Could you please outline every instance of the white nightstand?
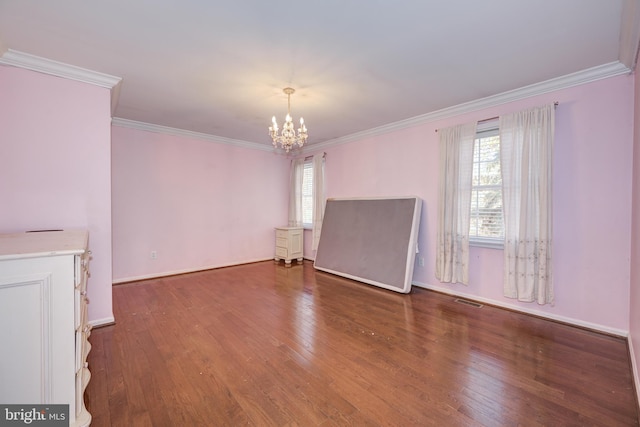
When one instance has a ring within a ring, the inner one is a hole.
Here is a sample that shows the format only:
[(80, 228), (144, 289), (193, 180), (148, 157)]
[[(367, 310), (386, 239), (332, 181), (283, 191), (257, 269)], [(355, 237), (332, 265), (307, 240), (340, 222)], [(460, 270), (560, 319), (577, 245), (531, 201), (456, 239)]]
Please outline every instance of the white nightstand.
[(285, 266), (290, 267), (292, 259), (296, 259), (300, 264), (303, 260), (303, 227), (275, 227), (275, 254), (274, 259), (277, 263), (281, 259), (285, 259)]

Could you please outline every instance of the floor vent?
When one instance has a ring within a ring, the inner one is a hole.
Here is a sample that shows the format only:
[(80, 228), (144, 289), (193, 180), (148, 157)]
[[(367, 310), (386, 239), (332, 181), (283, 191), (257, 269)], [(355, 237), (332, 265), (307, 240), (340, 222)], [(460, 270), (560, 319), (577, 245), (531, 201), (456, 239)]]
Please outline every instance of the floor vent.
[(471, 306), (478, 308), (482, 308), (483, 306), (483, 305), (476, 302), (471, 301), (457, 298), (457, 299), (454, 300), (454, 302)]

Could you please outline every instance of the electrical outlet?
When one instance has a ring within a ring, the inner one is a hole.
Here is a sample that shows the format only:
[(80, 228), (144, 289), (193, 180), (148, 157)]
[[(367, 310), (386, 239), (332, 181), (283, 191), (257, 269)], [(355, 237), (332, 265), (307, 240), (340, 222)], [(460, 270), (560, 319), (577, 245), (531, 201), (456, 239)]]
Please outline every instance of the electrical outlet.
[(419, 265), (420, 267), (424, 267), (424, 257), (419, 257)]
[(158, 258), (158, 256), (157, 251), (151, 251), (150, 255), (151, 259), (155, 259), (154, 260)]

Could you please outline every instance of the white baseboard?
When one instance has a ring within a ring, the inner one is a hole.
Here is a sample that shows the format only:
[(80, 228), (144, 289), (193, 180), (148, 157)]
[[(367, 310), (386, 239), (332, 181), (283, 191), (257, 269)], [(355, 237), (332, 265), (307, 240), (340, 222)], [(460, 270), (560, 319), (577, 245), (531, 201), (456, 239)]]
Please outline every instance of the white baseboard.
[(231, 263), (227, 264), (221, 264), (189, 269), (169, 271), (159, 273), (155, 273), (147, 275), (135, 276), (117, 279), (112, 282), (114, 284), (120, 284), (124, 283), (158, 278), (182, 274), (192, 273), (201, 271), (246, 264), (265, 261), (274, 259), (270, 257)]
[(632, 338), (630, 333), (627, 339), (628, 341), (629, 354), (631, 361), (632, 371), (635, 388), (636, 398), (640, 407), (640, 379), (638, 373), (638, 367), (636, 361), (635, 353)]
[(504, 302), (478, 296), (461, 292), (457, 292), (447, 288), (425, 284), (418, 282), (412, 282), (414, 286), (432, 290), (454, 296), (472, 300), (503, 308), (536, 316), (568, 324), (585, 328), (628, 339), (630, 335), (628, 331), (588, 322), (572, 318), (552, 314), (533, 309), (529, 309), (513, 304), (509, 304)]
[(92, 320), (87, 323), (93, 328), (115, 324), (115, 318), (112, 316), (104, 318)]

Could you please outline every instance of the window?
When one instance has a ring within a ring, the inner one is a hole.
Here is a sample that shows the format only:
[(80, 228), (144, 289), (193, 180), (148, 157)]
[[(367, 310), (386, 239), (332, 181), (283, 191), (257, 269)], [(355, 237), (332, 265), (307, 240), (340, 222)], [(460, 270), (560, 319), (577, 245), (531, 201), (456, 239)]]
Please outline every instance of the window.
[(315, 229), (313, 234), (319, 237), (324, 209), (324, 154), (317, 154), (311, 157), (294, 159), (291, 163), (290, 180), (289, 213), (289, 225), (298, 227), (302, 226), (306, 229)]
[(302, 197), (302, 219), (303, 227), (308, 228), (312, 228), (313, 224), (313, 162), (312, 158), (305, 159), (303, 170)]
[(496, 120), (489, 123), (478, 125), (477, 135), (474, 142), (472, 188), (470, 231), (470, 243), (475, 246), (502, 247), (504, 238), (504, 228), (502, 202), (502, 182), (500, 166), (500, 139)]

